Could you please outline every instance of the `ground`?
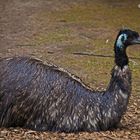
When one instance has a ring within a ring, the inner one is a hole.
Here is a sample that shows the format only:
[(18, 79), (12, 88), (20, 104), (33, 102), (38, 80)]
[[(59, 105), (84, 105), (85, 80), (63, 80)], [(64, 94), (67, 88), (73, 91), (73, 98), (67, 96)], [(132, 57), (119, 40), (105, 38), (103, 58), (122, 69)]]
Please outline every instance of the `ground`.
[[(70, 0), (17, 0), (0, 0), (0, 57), (19, 56), (29, 56), (53, 63), (65, 69), (81, 78), (85, 83), (93, 88), (101, 90), (106, 88), (110, 78), (110, 72), (114, 64), (113, 53), (113, 45), (117, 34), (120, 29), (125, 27), (134, 29), (140, 33), (140, 26), (139, 19), (140, 15), (139, 0), (133, 0), (133, 2), (128, 0), (123, 1), (119, 0), (115, 1), (111, 0)], [(113, 131), (86, 133), (88, 132), (73, 133), (67, 134), (63, 133), (39, 132), (17, 128), (11, 128), (7, 129), (3, 128), (0, 129), (0, 139), (67, 139), (108, 139), (140, 139), (140, 46), (135, 46), (130, 48), (129, 48), (127, 52), (130, 58), (130, 66), (133, 75), (132, 82), (132, 95), (129, 102), (128, 109), (121, 122), (121, 126), (117, 129)]]

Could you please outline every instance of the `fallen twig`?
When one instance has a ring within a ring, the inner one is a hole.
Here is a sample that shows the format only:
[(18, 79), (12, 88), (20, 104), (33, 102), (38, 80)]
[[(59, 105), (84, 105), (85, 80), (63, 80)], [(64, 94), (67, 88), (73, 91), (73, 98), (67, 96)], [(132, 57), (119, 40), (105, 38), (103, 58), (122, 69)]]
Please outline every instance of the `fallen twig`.
[[(100, 57), (104, 57), (105, 59), (105, 57), (109, 58), (113, 58), (115, 57), (111, 55), (107, 55), (97, 54), (85, 52), (75, 52), (72, 54), (77, 55), (84, 55), (91, 56)], [(130, 57), (128, 58), (133, 59), (140, 60), (140, 58), (134, 57)]]

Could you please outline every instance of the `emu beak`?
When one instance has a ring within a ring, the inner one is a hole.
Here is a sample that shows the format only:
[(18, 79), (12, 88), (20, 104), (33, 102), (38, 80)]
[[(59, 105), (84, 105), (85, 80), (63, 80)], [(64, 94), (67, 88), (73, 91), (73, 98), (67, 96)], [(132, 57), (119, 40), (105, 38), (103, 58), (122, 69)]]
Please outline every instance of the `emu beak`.
[(138, 38), (133, 40), (132, 43), (133, 44), (140, 44), (140, 35)]

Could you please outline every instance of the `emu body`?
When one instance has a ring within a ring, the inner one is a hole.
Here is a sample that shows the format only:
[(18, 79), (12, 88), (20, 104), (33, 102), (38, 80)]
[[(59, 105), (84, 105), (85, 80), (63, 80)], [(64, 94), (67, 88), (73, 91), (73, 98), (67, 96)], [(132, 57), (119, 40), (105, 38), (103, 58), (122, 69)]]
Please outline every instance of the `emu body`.
[[(98, 131), (111, 129), (116, 127), (120, 121), (122, 116), (125, 112), (127, 108), (128, 100), (130, 96), (131, 90), (131, 73), (127, 65), (127, 58), (122, 57), (123, 52), (119, 53), (122, 55), (116, 54), (119, 52), (117, 49), (115, 57), (116, 66), (112, 70), (112, 76), (108, 87), (106, 91), (101, 92), (95, 91), (91, 89), (84, 84), (76, 77), (58, 68), (58, 67), (45, 64), (38, 60), (30, 58), (22, 57), (5, 58), (0, 60), (0, 126), (3, 127), (20, 127), (27, 128), (40, 131), (47, 131), (45, 130), (54, 131), (74, 132), (79, 131)], [(120, 56), (123, 58), (121, 60)]]
[[(129, 69), (125, 68), (122, 70), (116, 66), (112, 76), (118, 79), (110, 82), (114, 84), (114, 87), (109, 87), (108, 91), (101, 93), (97, 93), (88, 88), (77, 79), (72, 77), (69, 73), (59, 70), (57, 67), (44, 65), (41, 61), (39, 61), (32, 59), (20, 57), (14, 57), (16, 58), (4, 59), (0, 61), (0, 78), (1, 76), (0, 85), (0, 104), (1, 102), (0, 111), (0, 125), (6, 127), (15, 126), (19, 126), (32, 129), (39, 130), (66, 131), (66, 132), (73, 131), (93, 131), (106, 130), (109, 128), (114, 127), (120, 120), (123, 112), (126, 107), (127, 103), (126, 103), (130, 93), (130, 89), (127, 93), (128, 88), (126, 87), (130, 87), (130, 76)], [(123, 82), (124, 80), (128, 81), (126, 86)], [(119, 89), (117, 93), (115, 88)], [(126, 89), (122, 89), (125, 85)], [(124, 94), (122, 90), (126, 90)], [(126, 94), (128, 96), (122, 96)]]

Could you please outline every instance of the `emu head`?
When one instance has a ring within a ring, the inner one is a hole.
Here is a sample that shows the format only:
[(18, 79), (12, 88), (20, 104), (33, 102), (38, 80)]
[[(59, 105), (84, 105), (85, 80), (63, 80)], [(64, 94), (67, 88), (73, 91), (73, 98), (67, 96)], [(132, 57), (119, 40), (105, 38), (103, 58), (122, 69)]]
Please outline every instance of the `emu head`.
[(120, 49), (124, 50), (125, 49), (130, 45), (140, 44), (140, 38), (139, 34), (135, 31), (128, 29), (124, 29), (120, 30), (120, 31), (118, 35), (115, 43), (115, 48), (116, 46), (119, 50)]

